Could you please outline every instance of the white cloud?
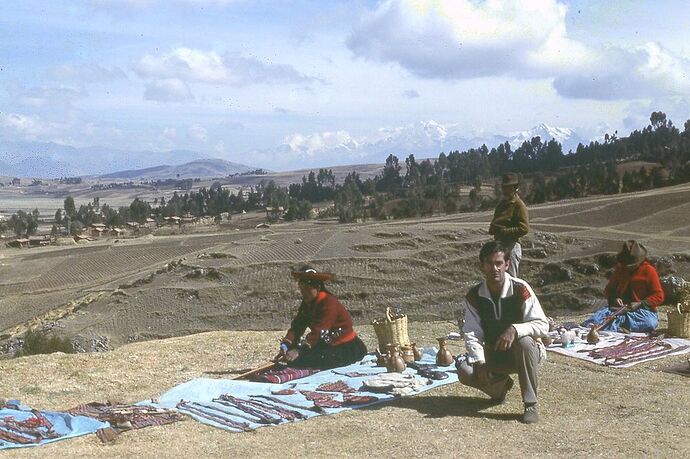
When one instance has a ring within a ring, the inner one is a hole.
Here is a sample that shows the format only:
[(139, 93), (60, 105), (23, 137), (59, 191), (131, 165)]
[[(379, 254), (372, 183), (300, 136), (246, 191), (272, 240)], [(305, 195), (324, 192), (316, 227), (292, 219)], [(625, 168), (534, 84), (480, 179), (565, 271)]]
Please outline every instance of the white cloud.
[(194, 124), (189, 128), (188, 133), (191, 138), (199, 142), (204, 142), (204, 143), (208, 141), (208, 133), (207, 129), (202, 126), (198, 124)]
[(154, 80), (146, 84), (144, 99), (161, 102), (183, 102), (193, 99), (190, 89), (186, 83), (176, 78), (170, 78), (166, 79)]
[(465, 0), (387, 0), (363, 17), (347, 41), (348, 46), (357, 55), (378, 62), (396, 62), (416, 75), (428, 78), (457, 79), (499, 75), (528, 76), (544, 76), (555, 66), (575, 67), (588, 56), (585, 47), (566, 36), (565, 19), (566, 7), (554, 0), (511, 0), (503, 1), (491, 0), (480, 2)]
[(78, 89), (62, 86), (57, 87), (45, 86), (41, 86), (26, 88), (15, 82), (6, 85), (7, 92), (14, 100), (17, 104), (30, 107), (39, 108), (47, 107), (56, 108), (68, 108), (72, 107), (73, 102), (86, 96), (84, 92)]
[(415, 99), (420, 97), (420, 94), (415, 90), (410, 89), (403, 92), (403, 96), (406, 98), (411, 99)]
[(52, 136), (60, 135), (66, 127), (66, 124), (47, 121), (37, 116), (14, 113), (0, 113), (0, 129), (4, 136), (21, 140), (27, 139), (32, 140), (47, 140)]
[(52, 77), (61, 80), (73, 80), (95, 82), (109, 82), (126, 78), (125, 74), (120, 68), (115, 66), (110, 69), (104, 67), (97, 64), (75, 64), (67, 63), (54, 67), (47, 72)]
[(176, 138), (177, 136), (177, 132), (176, 128), (172, 127), (165, 127), (163, 131), (163, 135), (166, 139), (170, 139), (172, 140)]
[(553, 86), (560, 95), (570, 98), (585, 98), (609, 100), (625, 98), (645, 98), (668, 94), (684, 94), (690, 89), (690, 62), (673, 54), (655, 43), (629, 49), (618, 47), (592, 47), (572, 39), (567, 34), (565, 4), (556, 0), (488, 0), (480, 2), (469, 0), (386, 0), (364, 15), (347, 40), (347, 45), (354, 54), (371, 61), (396, 63), (413, 74), (425, 78), (456, 80), (481, 77), (507, 76), (515, 78), (546, 78), (554, 80)]
[(188, 82), (197, 82), (211, 84), (224, 84), (236, 86), (243, 86), (259, 83), (303, 83), (317, 80), (302, 74), (289, 65), (277, 64), (266, 64), (254, 58), (248, 58), (235, 54), (226, 54), (222, 56), (214, 51), (206, 51), (183, 47), (179, 47), (166, 54), (147, 54), (143, 56), (132, 65), (138, 75), (144, 78), (174, 78)]
[(606, 100), (629, 99), (683, 95), (690, 92), (690, 61), (675, 55), (658, 44), (651, 42), (630, 50), (610, 47), (600, 50), (589, 66), (579, 71), (558, 76), (554, 81), (554, 87), (563, 96), (574, 98), (585, 98)]

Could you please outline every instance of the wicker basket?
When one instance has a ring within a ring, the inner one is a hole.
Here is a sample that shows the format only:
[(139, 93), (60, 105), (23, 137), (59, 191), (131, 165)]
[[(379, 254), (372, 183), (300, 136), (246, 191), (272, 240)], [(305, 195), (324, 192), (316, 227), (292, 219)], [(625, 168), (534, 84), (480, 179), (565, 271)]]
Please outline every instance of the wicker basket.
[(673, 336), (684, 338), (690, 338), (690, 312), (684, 312), (681, 309), (681, 305), (679, 302), (676, 307), (678, 311), (670, 311), (667, 313), (668, 323), (668, 333)]
[(408, 334), (408, 320), (406, 315), (392, 317), (390, 306), (386, 310), (386, 317), (383, 319), (374, 320), (372, 324), (376, 333), (379, 345), (379, 349), (383, 352), (390, 343), (396, 346), (410, 346), (410, 340)]

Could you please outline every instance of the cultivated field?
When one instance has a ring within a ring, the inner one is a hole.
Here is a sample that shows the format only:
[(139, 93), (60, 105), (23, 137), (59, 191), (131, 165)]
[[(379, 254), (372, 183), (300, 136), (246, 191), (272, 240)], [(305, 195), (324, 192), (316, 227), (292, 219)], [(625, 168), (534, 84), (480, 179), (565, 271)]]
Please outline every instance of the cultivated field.
[[(315, 221), (273, 225), (267, 229), (238, 229), (226, 224), (215, 232), (99, 242), (71, 248), (0, 249), (0, 329), (6, 350), (28, 326), (72, 338), (85, 350), (109, 347), (115, 351), (89, 354), (38, 356), (2, 361), (3, 398), (17, 398), (41, 408), (63, 408), (93, 400), (119, 399), (130, 403), (159, 395), (173, 385), (203, 375), (203, 371), (254, 366), (268, 358), (298, 305), (298, 291), (288, 272), (305, 261), (339, 276), (332, 289), (351, 311), (368, 345), (376, 343), (369, 322), (390, 305), (410, 315), (412, 336), (424, 345), (434, 344), (434, 337), (455, 330), (464, 294), (480, 277), (477, 267), (477, 250), (489, 237), (486, 231), (492, 213), (486, 212), (418, 219), (345, 225)], [(192, 454), (234, 456), (284, 453), (309, 456), (382, 455), (436, 456), (579, 455), (684, 457), (690, 452), (690, 445), (680, 433), (690, 429), (690, 386), (685, 378), (658, 371), (682, 360), (678, 357), (625, 370), (610, 370), (552, 355), (543, 370), (543, 422), (533, 428), (516, 423), (520, 395), (514, 390), (507, 406), (487, 407), (475, 391), (455, 385), (390, 405), (235, 436), (192, 422), (124, 434), (114, 446), (102, 447), (94, 436), (12, 454), (33, 455), (180, 457)], [(595, 197), (530, 207), (532, 230), (525, 242), (522, 276), (532, 284), (549, 314), (565, 320), (579, 320), (598, 304), (612, 257), (623, 239), (636, 238), (646, 244), (661, 273), (690, 278), (690, 184), (621, 196)]]

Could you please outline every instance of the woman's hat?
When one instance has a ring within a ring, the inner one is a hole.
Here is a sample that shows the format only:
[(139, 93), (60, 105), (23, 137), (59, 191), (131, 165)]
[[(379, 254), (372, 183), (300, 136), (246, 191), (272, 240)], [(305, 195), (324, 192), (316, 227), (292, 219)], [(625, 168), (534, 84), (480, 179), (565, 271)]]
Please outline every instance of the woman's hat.
[(334, 280), (335, 276), (331, 273), (323, 272), (319, 272), (311, 266), (303, 266), (296, 271), (292, 271), (292, 277), (301, 282), (311, 282), (322, 283), (328, 281)]
[(638, 265), (646, 259), (647, 255), (647, 249), (635, 240), (629, 240), (624, 242), (620, 252), (617, 257), (617, 261), (625, 265)]

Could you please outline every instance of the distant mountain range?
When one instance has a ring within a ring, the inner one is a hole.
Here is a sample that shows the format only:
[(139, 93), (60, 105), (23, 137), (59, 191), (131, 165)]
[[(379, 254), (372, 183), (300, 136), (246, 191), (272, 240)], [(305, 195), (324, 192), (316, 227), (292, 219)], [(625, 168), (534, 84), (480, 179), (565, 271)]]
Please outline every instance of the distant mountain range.
[(285, 169), (296, 163), (305, 168), (306, 161), (310, 167), (338, 166), (350, 164), (373, 163), (383, 163), (389, 154), (394, 154), (401, 161), (412, 153), (417, 159), (437, 157), (441, 152), (461, 151), (486, 145), (490, 149), (507, 142), (515, 149), (523, 143), (538, 135), (544, 143), (554, 138), (561, 144), (565, 154), (575, 149), (579, 143), (590, 143), (571, 129), (540, 124), (526, 131), (517, 132), (506, 135), (480, 135), (468, 136), (458, 124), (443, 124), (431, 120), (399, 127), (378, 129), (374, 134), (355, 138), (344, 131), (318, 133), (305, 136), (294, 136), (287, 139), (285, 143), (273, 149), (259, 150), (252, 152), (252, 157), (259, 162), (271, 161), (274, 169)]
[(25, 142), (0, 142), (0, 175), (33, 178), (53, 178), (75, 176), (103, 176), (111, 178), (139, 178), (152, 179), (163, 178), (220, 177), (261, 168), (276, 170), (289, 170), (358, 164), (383, 163), (390, 153), (403, 160), (412, 153), (419, 159), (436, 157), (442, 152), (461, 151), (486, 145), (490, 149), (506, 142), (514, 148), (538, 135), (546, 143), (552, 138), (561, 143), (564, 153), (576, 149), (578, 143), (590, 143), (571, 129), (540, 124), (529, 130), (502, 135), (467, 135), (458, 124), (443, 124), (430, 120), (392, 128), (382, 128), (367, 136), (354, 137), (344, 131), (289, 136), (284, 143), (273, 148), (246, 152), (243, 157), (252, 159), (252, 167), (219, 159), (207, 159), (199, 152), (184, 150), (161, 152), (120, 150), (103, 147), (79, 148), (51, 143)]
[(175, 178), (185, 179), (190, 178), (220, 178), (230, 175), (253, 171), (256, 169), (245, 165), (231, 162), (215, 158), (207, 158), (198, 160), (183, 164), (174, 166), (164, 165), (141, 169), (123, 171), (100, 175), (101, 178), (125, 179), (147, 179), (149, 180)]
[(55, 178), (73, 176), (86, 176), (107, 174), (120, 170), (133, 170), (153, 167), (163, 165), (177, 165), (204, 158), (199, 152), (183, 150), (176, 150), (165, 152), (135, 151), (120, 150), (104, 147), (91, 147), (79, 148), (52, 143), (26, 142), (0, 142), (0, 175), (36, 178)]

